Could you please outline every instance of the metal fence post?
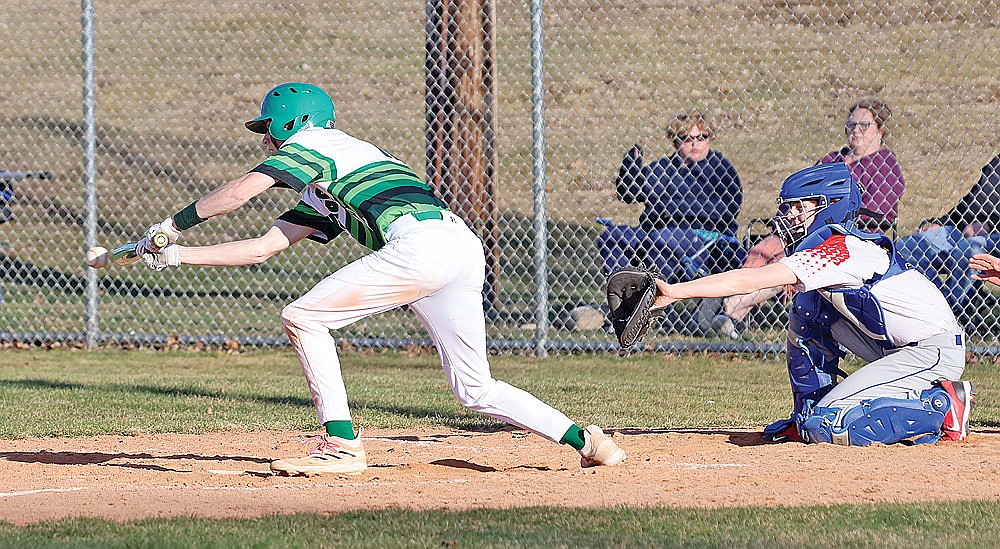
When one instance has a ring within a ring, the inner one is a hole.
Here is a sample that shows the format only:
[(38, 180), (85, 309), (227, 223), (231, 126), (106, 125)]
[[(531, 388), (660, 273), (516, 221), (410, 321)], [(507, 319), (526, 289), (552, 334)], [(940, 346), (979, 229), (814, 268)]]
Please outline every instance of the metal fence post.
[(544, 99), (543, 4), (542, 0), (530, 0), (531, 20), (531, 82), (533, 165), (533, 185), (534, 206), (533, 211), (535, 292), (536, 319), (535, 338), (535, 355), (541, 357), (547, 356), (548, 324), (548, 273), (546, 192), (545, 127)]
[[(81, 0), (82, 47), (81, 51), (82, 63), (82, 83), (83, 130), (84, 236), (85, 246), (89, 248), (96, 245), (97, 237), (96, 128), (95, 111), (94, 14), (93, 0)], [(89, 349), (96, 345), (99, 330), (98, 313), (98, 279), (96, 270), (87, 268), (85, 276), (86, 328), (85, 345)]]

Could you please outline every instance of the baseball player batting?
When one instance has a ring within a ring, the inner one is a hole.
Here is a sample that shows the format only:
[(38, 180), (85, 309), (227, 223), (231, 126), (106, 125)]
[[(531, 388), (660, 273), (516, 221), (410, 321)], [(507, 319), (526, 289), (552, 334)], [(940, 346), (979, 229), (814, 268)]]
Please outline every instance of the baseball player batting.
[[(861, 204), (861, 194), (845, 163), (817, 165), (791, 175), (782, 184), (774, 226), (790, 254), (777, 263), (754, 269), (738, 269), (675, 285), (655, 279), (655, 298), (642, 299), (647, 273), (635, 273), (633, 283), (616, 282), (629, 299), (619, 300), (609, 288), (609, 302), (650, 304), (654, 313), (680, 299), (730, 296), (778, 286), (791, 285), (797, 290), (789, 314), (787, 361), (794, 404), (791, 416), (764, 427), (764, 437), (774, 442), (799, 440), (847, 445), (889, 444), (906, 440), (918, 443), (965, 439), (968, 429), (968, 415), (975, 393), (972, 383), (958, 380), (965, 369), (965, 336), (941, 292), (931, 281), (902, 261), (889, 237), (860, 231), (854, 224), (854, 216)], [(849, 376), (840, 370), (841, 345), (869, 363)], [(622, 322), (619, 339), (630, 345), (649, 315), (639, 310), (639, 324)]]
[[(330, 96), (316, 85), (288, 82), (271, 89), (263, 99), (259, 116), (245, 124), (250, 131), (260, 134), (269, 157), (245, 175), (223, 185), (146, 231), (149, 236), (164, 231), (172, 242), (157, 253), (140, 241), (144, 263), (157, 270), (182, 264), (224, 266), (258, 264), (304, 238), (326, 243), (345, 231), (373, 252), (334, 272), (281, 311), (281, 321), (306, 376), (317, 412), (327, 434), (309, 456), (275, 460), (270, 469), (277, 474), (308, 475), (327, 473), (354, 474), (365, 471), (367, 464), (363, 443), (355, 432), (332, 331), (374, 314), (409, 304), (429, 333), (440, 354), (442, 367), (457, 399), (467, 407), (577, 449), (583, 467), (618, 464), (625, 459), (625, 452), (597, 426), (579, 427), (565, 415), (526, 392), (493, 378), (487, 361), (485, 319), (482, 304), (485, 264), (482, 242), (409, 167), (381, 149), (334, 128), (335, 108)], [(258, 238), (201, 247), (185, 247), (174, 244), (181, 233), (207, 219), (236, 210), (253, 197), (275, 186), (301, 191), (301, 202), (278, 218), (268, 232)]]

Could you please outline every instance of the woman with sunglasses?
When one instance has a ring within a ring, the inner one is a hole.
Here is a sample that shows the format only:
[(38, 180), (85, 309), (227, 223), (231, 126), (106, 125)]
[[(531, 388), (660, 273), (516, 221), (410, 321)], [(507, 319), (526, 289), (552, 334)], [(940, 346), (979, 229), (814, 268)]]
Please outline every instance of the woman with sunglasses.
[(729, 269), (742, 263), (743, 251), (736, 240), (737, 222), (743, 199), (741, 184), (737, 171), (721, 153), (711, 148), (716, 126), (707, 115), (697, 110), (676, 115), (666, 130), (675, 150), (673, 154), (648, 164), (643, 164), (643, 149), (635, 144), (624, 156), (616, 182), (616, 195), (625, 203), (644, 203), (637, 230), (631, 227), (613, 226), (599, 239), (599, 247), (605, 259), (605, 271), (611, 271), (616, 266), (631, 264), (655, 269), (668, 281), (675, 282)]
[[(894, 227), (898, 212), (898, 203), (904, 191), (905, 183), (896, 155), (885, 144), (893, 111), (879, 98), (867, 98), (856, 102), (850, 107), (844, 129), (847, 140), (847, 146), (824, 155), (817, 164), (843, 162), (848, 165), (853, 179), (858, 183), (862, 194), (862, 205), (855, 223), (859, 229), (874, 233), (885, 233)], [(779, 293), (782, 288), (772, 288), (745, 295), (725, 298), (722, 312), (711, 321), (712, 328), (717, 334), (738, 339), (744, 327), (744, 319), (756, 307)], [(744, 268), (756, 268), (776, 262), (785, 256), (785, 245), (778, 236), (771, 234), (748, 251)]]

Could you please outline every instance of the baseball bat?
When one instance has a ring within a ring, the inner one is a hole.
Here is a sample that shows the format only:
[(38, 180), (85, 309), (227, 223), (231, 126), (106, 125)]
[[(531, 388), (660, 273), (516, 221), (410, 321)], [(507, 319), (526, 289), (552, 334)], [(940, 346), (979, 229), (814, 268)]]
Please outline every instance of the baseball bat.
[(169, 238), (167, 234), (162, 232), (156, 232), (150, 240), (156, 252), (163, 248), (169, 244)]
[(131, 242), (118, 247), (109, 253), (109, 258), (111, 262), (122, 266), (132, 264), (142, 259), (136, 252), (137, 242)]
[[(140, 261), (141, 257), (136, 250), (138, 242), (131, 242), (122, 245), (109, 252), (107, 261), (102, 261), (92, 266), (96, 268), (101, 268), (112, 263), (122, 266), (131, 264)], [(149, 239), (154, 249), (150, 251), (158, 251), (169, 244), (169, 237), (164, 233), (160, 232), (155, 234)]]

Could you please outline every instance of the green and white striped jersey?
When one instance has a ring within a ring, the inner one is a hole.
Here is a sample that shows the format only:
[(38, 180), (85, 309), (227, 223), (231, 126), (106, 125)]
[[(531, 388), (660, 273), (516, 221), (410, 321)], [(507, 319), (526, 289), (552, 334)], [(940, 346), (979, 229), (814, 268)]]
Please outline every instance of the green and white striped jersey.
[(278, 151), (252, 170), (272, 177), (281, 185), (303, 192), (302, 198), (295, 208), (282, 215), (279, 219), (318, 230), (315, 240), (328, 241), (345, 230), (363, 245), (376, 251), (385, 244), (385, 232), (392, 221), (406, 214), (441, 211), (448, 208), (415, 173), (412, 169), (388, 153), (369, 143), (351, 136), (337, 129), (307, 128), (296, 133), (285, 142)]

